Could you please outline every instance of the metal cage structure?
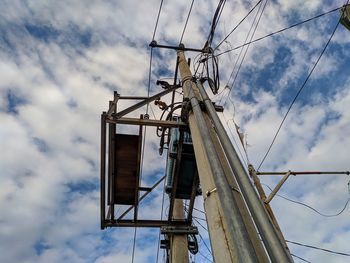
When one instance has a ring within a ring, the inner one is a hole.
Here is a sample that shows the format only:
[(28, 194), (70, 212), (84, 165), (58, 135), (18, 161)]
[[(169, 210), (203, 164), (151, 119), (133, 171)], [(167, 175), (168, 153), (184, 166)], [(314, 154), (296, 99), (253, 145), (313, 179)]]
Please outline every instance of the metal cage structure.
[[(101, 161), (100, 180), (101, 184), (100, 189), (101, 194), (100, 199), (101, 229), (109, 227), (161, 227), (163, 232), (172, 231), (173, 227), (176, 227), (176, 231), (190, 233), (197, 233), (197, 228), (192, 226), (192, 210), (198, 187), (198, 174), (193, 182), (193, 189), (190, 195), (186, 199), (190, 199), (188, 217), (182, 220), (173, 219), (172, 212), (174, 204), (177, 182), (179, 175), (183, 144), (183, 130), (188, 129), (188, 125), (180, 121), (168, 120), (152, 120), (142, 114), (139, 118), (135, 118), (123, 117), (127, 114), (171, 92), (173, 92), (180, 86), (171, 86), (163, 91), (151, 97), (141, 97), (121, 96), (116, 92), (114, 92), (114, 100), (109, 102), (109, 108), (107, 112), (103, 112), (101, 116), (101, 148), (100, 157)], [(170, 198), (169, 215), (167, 219), (157, 220), (139, 219), (138, 214), (140, 203), (143, 199), (165, 179), (165, 175), (157, 181), (150, 187), (144, 187), (140, 185), (141, 157), (143, 138), (143, 127), (148, 126), (167, 128), (174, 128), (180, 131), (177, 146), (177, 153), (174, 157), (174, 171), (173, 180), (174, 184), (171, 190), (174, 194)], [(117, 128), (118, 124), (138, 126), (139, 134), (125, 134), (117, 133)], [(117, 106), (118, 100), (139, 100), (141, 101), (117, 113)], [(115, 212), (117, 206), (128, 206), (122, 214), (116, 217)], [(124, 218), (129, 215), (128, 219)]]

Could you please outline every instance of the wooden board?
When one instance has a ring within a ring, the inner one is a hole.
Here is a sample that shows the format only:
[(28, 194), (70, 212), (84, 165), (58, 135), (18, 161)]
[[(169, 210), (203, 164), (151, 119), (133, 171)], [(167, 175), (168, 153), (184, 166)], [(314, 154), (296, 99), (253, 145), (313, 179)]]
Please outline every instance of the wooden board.
[(116, 134), (115, 171), (115, 187), (114, 191), (115, 197), (114, 199), (116, 204), (134, 205), (136, 203), (137, 193), (139, 181), (139, 162), (140, 136), (138, 135)]

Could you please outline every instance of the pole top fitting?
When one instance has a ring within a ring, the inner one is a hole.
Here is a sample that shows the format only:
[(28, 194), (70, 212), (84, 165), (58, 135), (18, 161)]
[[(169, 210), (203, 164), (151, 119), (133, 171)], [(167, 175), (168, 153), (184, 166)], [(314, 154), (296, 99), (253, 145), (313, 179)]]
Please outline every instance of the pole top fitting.
[(157, 46), (157, 42), (154, 40), (152, 40), (149, 45), (151, 47), (156, 47)]

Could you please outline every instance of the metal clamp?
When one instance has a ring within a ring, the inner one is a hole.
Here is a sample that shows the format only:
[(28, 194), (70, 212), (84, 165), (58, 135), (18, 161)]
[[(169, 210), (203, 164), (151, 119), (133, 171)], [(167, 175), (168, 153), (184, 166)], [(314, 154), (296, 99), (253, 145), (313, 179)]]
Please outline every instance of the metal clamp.
[(161, 234), (177, 234), (181, 235), (186, 234), (198, 234), (198, 228), (195, 226), (163, 226), (160, 228)]
[(211, 190), (206, 191), (206, 199), (208, 197), (213, 193), (217, 191), (217, 188), (216, 187)]

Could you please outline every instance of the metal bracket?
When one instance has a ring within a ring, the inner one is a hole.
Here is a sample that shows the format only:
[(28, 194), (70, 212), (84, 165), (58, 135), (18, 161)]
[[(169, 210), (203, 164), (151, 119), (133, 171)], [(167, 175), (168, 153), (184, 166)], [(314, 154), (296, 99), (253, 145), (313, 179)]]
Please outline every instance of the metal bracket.
[(213, 193), (217, 191), (217, 188), (214, 188), (211, 190), (206, 191), (206, 199), (208, 197)]
[(270, 194), (264, 201), (264, 203), (268, 204), (273, 198), (277, 193), (280, 188), (281, 188), (284, 183), (289, 177), (291, 175), (291, 171), (288, 171), (284, 176), (279, 182)]
[(160, 228), (161, 234), (177, 234), (181, 235), (188, 234), (198, 234), (198, 228), (195, 226), (163, 226)]

